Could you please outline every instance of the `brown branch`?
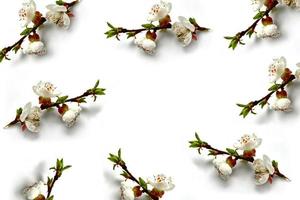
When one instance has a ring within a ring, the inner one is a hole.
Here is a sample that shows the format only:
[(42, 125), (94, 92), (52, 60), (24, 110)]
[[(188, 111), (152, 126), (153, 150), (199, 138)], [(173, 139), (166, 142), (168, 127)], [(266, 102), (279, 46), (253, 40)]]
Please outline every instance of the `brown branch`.
[[(34, 26), (28, 33), (23, 36), (16, 42), (12, 45), (4, 48), (0, 51), (0, 54), (4, 56), (4, 58), (8, 59), (7, 54), (9, 52), (15, 48), (21, 45), (27, 37), (31, 34), (36, 32), (39, 27), (40, 27), (47, 21), (45, 17), (42, 17), (39, 23)], [(78, 0), (76, 0), (70, 3), (65, 3), (64, 6), (65, 6), (69, 9), (71, 7), (75, 5), (80, 1)]]
[(127, 174), (128, 175), (130, 176), (128, 178), (131, 180), (135, 182), (143, 189), (142, 192), (145, 193), (154, 200), (158, 200), (158, 197), (157, 197), (152, 194), (151, 193), (148, 189), (143, 187), (140, 183), (138, 179), (133, 176), (133, 175), (128, 169), (126, 165), (127, 164), (121, 164), (119, 165)]

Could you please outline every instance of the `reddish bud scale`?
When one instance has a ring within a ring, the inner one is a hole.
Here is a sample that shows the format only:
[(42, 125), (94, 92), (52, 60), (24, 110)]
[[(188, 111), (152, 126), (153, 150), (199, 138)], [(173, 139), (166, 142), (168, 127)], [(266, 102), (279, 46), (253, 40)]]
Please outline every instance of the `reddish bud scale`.
[(147, 31), (146, 36), (146, 38), (151, 40), (155, 41), (157, 37), (157, 34), (155, 32)]
[(254, 148), (253, 150), (245, 151), (244, 150), (243, 157), (247, 158), (251, 158), (255, 157), (256, 153), (256, 151)]
[(34, 199), (35, 200), (45, 200), (46, 199), (44, 195), (41, 194)]
[(29, 41), (31, 42), (40, 41), (40, 37), (37, 33), (33, 33), (33, 34), (28, 36)]
[(132, 189), (134, 193), (134, 195), (136, 198), (141, 196), (143, 192), (142, 191), (140, 186), (136, 186)]
[(38, 10), (37, 12), (36, 10), (35, 15), (32, 21), (35, 25), (36, 25), (40, 24), (42, 20), (42, 15)]
[(150, 193), (153, 197), (157, 197), (157, 199), (162, 198), (164, 194), (164, 191), (156, 190), (158, 189), (153, 188), (151, 192)]
[(160, 27), (168, 27), (171, 21), (171, 18), (168, 14), (167, 16), (159, 21)]
[(236, 163), (236, 159), (233, 159), (231, 156), (227, 158), (226, 162), (231, 168), (235, 167)]
[(66, 104), (61, 105), (63, 106), (58, 107), (58, 112), (62, 115), (64, 115), (65, 112), (68, 111), (69, 108), (68, 107)]
[(266, 17), (262, 19), (262, 24), (265, 26), (273, 24), (273, 19), (269, 16)]
[(197, 39), (198, 41), (198, 37), (196, 33), (192, 33), (192, 39), (196, 41)]
[(287, 81), (291, 78), (292, 74), (292, 72), (289, 68), (285, 68), (284, 72), (281, 77), (282, 80), (286, 82)]
[(288, 95), (286, 91), (284, 90), (280, 90), (282, 91), (277, 91), (276, 93), (276, 97), (280, 99), (281, 98), (287, 98)]
[(278, 4), (278, 1), (276, 0), (265, 0), (264, 3), (265, 6), (269, 9), (273, 7), (273, 6)]
[(39, 105), (40, 103), (42, 107), (43, 107), (47, 106), (45, 107), (50, 106), (52, 105), (51, 98), (49, 98), (39, 97)]

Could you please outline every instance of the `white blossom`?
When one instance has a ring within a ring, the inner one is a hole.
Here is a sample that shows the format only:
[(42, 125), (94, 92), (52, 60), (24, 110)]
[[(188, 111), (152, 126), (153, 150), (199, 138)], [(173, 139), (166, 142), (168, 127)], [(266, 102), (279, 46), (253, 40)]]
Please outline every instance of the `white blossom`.
[(297, 78), (299, 81), (300, 77), (300, 63), (297, 63), (296, 65), (298, 68), (295, 73), (296, 80)]
[(262, 141), (262, 139), (257, 137), (255, 134), (249, 135), (250, 134), (246, 134), (242, 136), (241, 139), (239, 139), (237, 143), (234, 144), (234, 147), (237, 149), (245, 151), (250, 151), (254, 149), (255, 149), (261, 145)]
[(121, 200), (134, 200), (135, 198), (135, 196), (133, 190), (134, 186), (135, 186), (133, 182), (129, 180), (121, 182)]
[(25, 27), (31, 23), (35, 16), (36, 9), (36, 5), (34, 1), (32, 0), (24, 0), (22, 4), (22, 8), (19, 11), (19, 20), (22, 27)]
[(145, 37), (141, 37), (137, 36), (136, 37), (134, 41), (135, 44), (145, 52), (151, 55), (154, 54), (156, 46), (156, 45), (155, 41), (152, 40)]
[(264, 24), (258, 24), (255, 29), (256, 35), (259, 38), (278, 38), (280, 36), (280, 32), (276, 24), (262, 25)]
[(287, 64), (286, 61), (285, 57), (281, 57), (279, 58), (273, 59), (273, 63), (269, 66), (269, 72), (270, 82), (276, 82), (283, 74)]
[(251, 0), (251, 6), (252, 6), (254, 11), (258, 11), (262, 8), (263, 4), (263, 0)]
[(67, 127), (72, 127), (75, 123), (80, 114), (81, 110), (82, 110), (78, 103), (72, 103), (68, 104), (68, 110), (63, 114), (62, 119), (64, 123), (65, 123)]
[(68, 29), (70, 25), (70, 18), (67, 13), (68, 9), (64, 6), (53, 4), (49, 4), (51, 5), (46, 6), (49, 11), (46, 14), (46, 19), (50, 22), (55, 24), (60, 27), (62, 27), (66, 29)]
[(226, 161), (227, 158), (224, 156), (218, 156), (213, 160), (213, 164), (217, 171), (218, 171), (219, 175), (223, 180), (227, 180), (232, 173), (232, 169), (231, 167)]
[(187, 46), (191, 43), (193, 36), (194, 35), (192, 35), (195, 30), (195, 26), (191, 23), (190, 22), (189, 20), (184, 17), (180, 16), (179, 18), (179, 22), (175, 22), (172, 26), (172, 30), (176, 35), (179, 40), (183, 45), (183, 46)]
[(46, 49), (44, 43), (41, 41), (33, 41), (28, 43), (22, 47), (23, 49), (23, 53), (26, 54), (33, 55), (42, 56), (46, 54)]
[(275, 170), (272, 164), (272, 162), (268, 156), (264, 155), (263, 158), (264, 159), (256, 159), (253, 163), (253, 167), (255, 172), (255, 176), (256, 184), (258, 185), (262, 185), (266, 183), (271, 177), (275, 172)]
[(300, 0), (280, 0), (280, 3), (291, 7), (294, 8), (299, 8), (300, 6)]
[(35, 184), (24, 189), (24, 194), (25, 198), (29, 200), (33, 200), (39, 196), (39, 195), (43, 195), (43, 196), (45, 195), (47, 191), (47, 187), (45, 183), (41, 181), (37, 182), (39, 183), (35, 183)]
[(290, 99), (288, 98), (277, 98), (271, 105), (271, 109), (275, 110), (276, 111), (281, 111), (286, 112), (291, 111), (291, 103), (292, 103)]
[(148, 21), (154, 22), (152, 21), (158, 21), (164, 18), (170, 13), (172, 8), (172, 4), (169, 2), (168, 2), (161, 0), (159, 4), (155, 4), (151, 9), (150, 13), (149, 11)]
[(25, 124), (26, 127), (29, 131), (34, 132), (39, 132), (40, 121), (41, 115), (41, 110), (40, 108), (36, 106), (32, 107), (32, 105), (29, 101), (24, 107), (20, 116), (20, 121)]
[(57, 90), (57, 89), (52, 83), (48, 82), (41, 81), (37, 83), (39, 84), (33, 86), (33, 89), (34, 93), (40, 97), (46, 98), (50, 98), (59, 96), (61, 93), (61, 92)]
[(157, 175), (152, 177), (154, 178), (149, 178), (147, 179), (149, 184), (153, 186), (153, 188), (154, 188), (160, 191), (169, 191), (173, 189), (174, 189), (175, 185), (174, 185), (171, 177), (166, 177), (165, 175), (161, 174)]

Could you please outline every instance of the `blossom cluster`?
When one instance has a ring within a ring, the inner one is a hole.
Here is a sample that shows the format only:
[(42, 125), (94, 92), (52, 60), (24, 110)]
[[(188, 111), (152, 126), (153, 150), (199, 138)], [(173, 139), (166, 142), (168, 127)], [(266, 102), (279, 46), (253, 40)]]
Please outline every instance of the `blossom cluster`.
[(245, 30), (238, 33), (234, 36), (227, 36), (224, 38), (230, 40), (230, 43), (229, 48), (235, 49), (236, 48), (238, 44), (244, 45), (245, 44), (242, 40), (242, 38), (246, 35), (248, 35), (250, 39), (254, 33), (255, 34), (257, 38), (261, 39), (268, 38), (272, 38), (274, 39), (279, 37), (280, 36), (280, 32), (278, 27), (276, 24), (274, 19), (270, 15), (273, 10), (279, 6), (287, 6), (293, 8), (300, 8), (300, 0), (251, 0), (251, 4), (253, 8), (254, 12), (256, 12), (255, 16), (253, 18), (254, 21), (252, 25), (251, 25)]
[(108, 159), (114, 163), (114, 169), (119, 166), (123, 171), (121, 175), (125, 180), (121, 182), (121, 200), (134, 200), (141, 197), (149, 198), (154, 200), (158, 200), (164, 196), (165, 192), (173, 190), (175, 186), (173, 182), (171, 177), (168, 177), (163, 174), (159, 174), (145, 180), (141, 177), (137, 179), (128, 169), (126, 164), (123, 160), (121, 154), (121, 148), (116, 155), (110, 153)]
[(61, 28), (68, 29), (70, 25), (70, 19), (73, 15), (70, 8), (79, 2), (79, 0), (76, 0), (70, 3), (64, 2), (63, 0), (59, 0), (54, 4), (47, 5), (46, 7), (48, 11), (44, 16), (37, 10), (36, 4), (34, 0), (23, 0), (22, 6), (19, 12), (19, 21), (20, 25), (24, 30), (20, 33), (21, 37), (17, 42), (12, 45), (7, 47), (0, 50), (0, 62), (4, 59), (9, 60), (8, 55), (9, 51), (13, 51), (16, 53), (21, 49), (24, 54), (41, 56), (46, 54), (46, 48), (44, 43), (41, 37), (37, 32), (40, 27), (47, 22), (53, 24)]
[[(127, 34), (127, 38), (134, 38), (134, 43), (140, 48), (149, 54), (153, 54), (157, 46), (156, 42), (157, 40), (157, 31), (171, 29), (176, 36), (180, 42), (184, 47), (189, 45), (193, 40), (197, 40), (197, 33), (201, 31), (207, 31), (208, 29), (204, 27), (200, 27), (194, 18), (190, 18), (188, 19), (182, 16), (178, 16), (178, 21), (172, 24), (171, 25), (171, 20), (170, 13), (172, 9), (172, 4), (169, 2), (161, 0), (159, 4), (153, 5), (147, 17), (148, 23), (142, 25), (142, 28), (138, 29), (127, 29), (120, 27), (114, 27), (110, 22), (108, 25), (110, 29), (106, 32), (107, 38), (114, 37), (118, 39), (120, 34)], [(145, 32), (145, 35), (140, 33)]]
[(280, 111), (287, 112), (292, 110), (291, 106), (292, 102), (288, 95), (288, 91), (285, 89), (292, 83), (300, 79), (300, 63), (296, 64), (297, 68), (293, 73), (287, 66), (287, 62), (285, 57), (281, 57), (279, 58), (275, 58), (271, 64), (270, 64), (268, 69), (270, 81), (271, 85), (268, 90), (269, 91), (267, 95), (258, 100), (252, 101), (247, 104), (236, 104), (243, 109), (240, 114), (241, 116), (246, 117), (249, 113), (256, 114), (254, 110), (257, 105), (263, 108), (267, 105), (271, 109), (275, 111)]
[(252, 166), (254, 172), (255, 182), (258, 185), (262, 185), (268, 182), (272, 183), (273, 178), (276, 176), (288, 180), (286, 176), (279, 171), (278, 164), (275, 160), (271, 160), (267, 155), (263, 155), (262, 159), (260, 158), (256, 158), (256, 149), (262, 144), (262, 139), (257, 137), (255, 134), (250, 135), (248, 134), (244, 135), (234, 144), (234, 148), (227, 148), (226, 151), (220, 150), (213, 147), (206, 142), (200, 139), (196, 132), (196, 140), (190, 141), (190, 147), (198, 149), (199, 154), (203, 149), (207, 149), (209, 152), (208, 156), (214, 156), (213, 164), (217, 171), (219, 175), (223, 180), (227, 180), (233, 172), (233, 168), (237, 165), (237, 161), (241, 160), (249, 162)]
[(39, 106), (33, 106), (31, 102), (28, 103), (22, 108), (17, 109), (16, 118), (5, 127), (9, 127), (20, 123), (23, 131), (27, 129), (32, 132), (39, 132), (42, 113), (43, 110), (47, 110), (52, 108), (56, 108), (61, 117), (62, 121), (66, 124), (67, 127), (72, 127), (75, 123), (81, 111), (81, 104), (86, 102), (86, 98), (90, 96), (94, 98), (94, 101), (96, 101), (98, 95), (105, 95), (105, 89), (99, 87), (99, 79), (93, 88), (89, 89), (81, 95), (73, 98), (69, 98), (69, 96), (61, 96), (60, 97), (61, 93), (52, 83), (48, 82), (41, 81), (32, 87), (34, 93), (38, 96)]
[(62, 159), (57, 159), (56, 164), (55, 166), (50, 168), (51, 171), (52, 169), (55, 173), (55, 174), (52, 178), (48, 177), (47, 180), (47, 182), (45, 182), (41, 180), (37, 182), (32, 185), (25, 188), (24, 191), (24, 195), (27, 200), (54, 200), (54, 196), (52, 194), (52, 190), (57, 180), (62, 176), (63, 172), (72, 167), (69, 165), (64, 166), (64, 160)]

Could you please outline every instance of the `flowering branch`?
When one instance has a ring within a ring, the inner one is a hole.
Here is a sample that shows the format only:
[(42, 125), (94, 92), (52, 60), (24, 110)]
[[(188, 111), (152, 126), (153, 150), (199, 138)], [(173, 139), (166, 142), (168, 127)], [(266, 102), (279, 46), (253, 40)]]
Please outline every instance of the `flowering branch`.
[[(126, 179), (122, 182), (121, 191), (121, 199), (131, 200), (132, 199), (133, 200), (138, 197), (140, 197), (144, 194), (148, 195), (151, 199), (156, 200), (158, 200), (163, 197), (163, 196), (165, 192), (174, 188), (174, 186), (170, 178), (168, 178), (163, 175), (159, 175), (155, 177), (154, 176), (154, 181), (148, 180), (147, 182), (142, 178), (141, 177), (137, 178), (129, 171), (125, 162), (122, 158), (121, 155), (121, 149), (119, 149), (117, 154), (109, 154), (108, 160), (109, 160), (114, 163), (113, 167), (114, 171), (116, 167), (120, 167), (123, 171), (121, 175)], [(149, 185), (152, 186), (152, 189), (149, 189)], [(131, 182), (126, 181), (126, 180), (130, 180)]]
[[(115, 37), (118, 41), (121, 34), (126, 34), (128, 39), (129, 38), (135, 37), (135, 44), (146, 52), (146, 53), (153, 54), (156, 47), (156, 40), (158, 31), (164, 31), (170, 29), (173, 31), (181, 43), (185, 46), (189, 45), (193, 39), (196, 40), (198, 32), (208, 31), (210, 29), (203, 27), (199, 26), (199, 25), (194, 18), (187, 19), (184, 17), (179, 17), (179, 22), (171, 23), (171, 18), (169, 14), (171, 10), (171, 3), (163, 1), (159, 4), (155, 4), (152, 8), (148, 18), (149, 23), (141, 24), (142, 28), (134, 29), (129, 29), (121, 27), (114, 27), (111, 23), (107, 23), (109, 30), (104, 34), (109, 38)], [(138, 35), (143, 32), (145, 32), (145, 37), (138, 37)], [(159, 22), (156, 24), (153, 22)]]
[[(40, 107), (34, 106), (33, 108), (31, 103), (26, 104), (24, 108), (17, 109), (16, 115), (15, 119), (6, 126), (7, 128), (20, 123), (23, 130), (28, 129), (32, 132), (39, 132), (38, 128), (40, 124), (41, 110), (47, 110), (51, 108), (57, 108), (58, 112), (62, 117), (62, 119), (66, 124), (69, 128), (75, 124), (76, 120), (80, 113), (81, 109), (80, 104), (87, 103), (85, 99), (89, 96), (93, 98), (94, 102), (96, 101), (98, 96), (105, 95), (105, 89), (99, 87), (99, 79), (93, 88), (87, 90), (81, 95), (71, 98), (67, 96), (59, 96), (60, 94), (54, 85), (48, 82), (40, 82), (35, 86), (33, 88), (34, 92), (39, 96), (39, 101)], [(56, 98), (55, 102), (52, 98)]]
[(29, 2), (23, 3), (23, 8), (19, 11), (20, 19), (22, 26), (26, 28), (20, 33), (21, 37), (19, 40), (12, 45), (4, 48), (0, 52), (0, 64), (4, 59), (9, 60), (8, 53), (13, 50), (16, 53), (21, 49), (25, 39), (28, 38), (30, 45), (25, 50), (24, 48), (24, 53), (31, 54), (39, 55), (43, 55), (45, 52), (44, 44), (41, 42), (40, 37), (37, 33), (37, 30), (44, 24), (48, 21), (56, 24), (59, 26), (63, 26), (66, 28), (68, 28), (70, 21), (69, 17), (73, 15), (70, 9), (80, 1), (76, 0), (72, 2), (68, 3), (61, 0), (56, 1), (56, 5), (53, 4), (46, 7), (50, 10), (45, 17), (38, 11), (36, 11), (36, 6), (34, 1), (30, 0)]
[(250, 39), (251, 37), (255, 31), (256, 28), (258, 24), (261, 20), (264, 25), (268, 25), (273, 24), (272, 18), (270, 18), (269, 13), (280, 3), (276, 0), (268, 0), (266, 1), (265, 2), (266, 10), (263, 11), (259, 10), (258, 9), (258, 13), (252, 18), (255, 20), (252, 25), (251, 25), (245, 30), (238, 33), (234, 36), (226, 36), (225, 39), (230, 40), (229, 48), (231, 48), (234, 50), (237, 46), (238, 44), (245, 45), (245, 44), (242, 40), (242, 38), (246, 35), (248, 35)]
[(69, 165), (65, 166), (64, 163), (63, 159), (57, 159), (55, 167), (51, 167), (50, 170), (53, 170), (55, 173), (53, 177), (52, 178), (48, 177), (47, 180), (47, 184), (46, 184), (42, 181), (38, 182), (33, 185), (26, 188), (25, 187), (24, 193), (25, 197), (29, 200), (53, 200), (54, 198), (53, 194), (52, 196), (52, 191), (56, 183), (62, 175), (64, 171), (72, 167)]
[[(270, 65), (269, 69), (272, 85), (268, 90), (269, 91), (267, 95), (258, 100), (252, 101), (247, 104), (239, 104), (239, 103), (236, 105), (242, 108), (242, 110), (239, 114), (244, 117), (244, 118), (248, 116), (249, 113), (254, 114), (256, 114), (254, 110), (256, 106), (261, 106), (259, 107), (263, 108), (267, 105), (270, 104), (269, 102), (271, 98), (275, 93), (276, 97), (276, 101), (270, 106), (272, 110), (281, 111), (290, 111), (291, 100), (289, 99), (288, 98), (288, 94), (286, 90), (286, 87), (290, 85), (292, 83), (299, 78), (300, 74), (300, 69), (296, 70), (295, 74), (294, 75), (290, 69), (286, 67), (286, 61), (284, 57), (282, 57), (278, 59), (274, 59), (274, 62)], [(280, 83), (276, 83), (278, 79), (282, 79)]]
[[(264, 184), (269, 181), (271, 183), (274, 176), (277, 176), (286, 180), (289, 180), (285, 175), (281, 173), (278, 167), (278, 162), (274, 161), (276, 160), (271, 161), (268, 156), (264, 155), (263, 159), (255, 159), (256, 153), (256, 148), (261, 145), (262, 140), (254, 135), (245, 135), (234, 145), (235, 147), (234, 149), (230, 148), (226, 148), (226, 150), (220, 150), (211, 146), (206, 142), (201, 140), (198, 134), (195, 133), (196, 140), (189, 141), (190, 148), (196, 148), (200, 154), (205, 149), (209, 151), (208, 156), (213, 156), (216, 158), (212, 161), (214, 165), (222, 179), (226, 180), (231, 174), (233, 169), (236, 165), (238, 160), (246, 161), (252, 164), (255, 172), (256, 185), (260, 185)], [(240, 150), (243, 153), (239, 153)]]

